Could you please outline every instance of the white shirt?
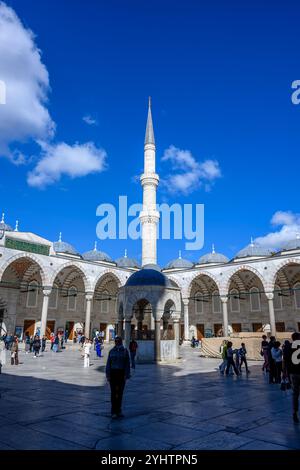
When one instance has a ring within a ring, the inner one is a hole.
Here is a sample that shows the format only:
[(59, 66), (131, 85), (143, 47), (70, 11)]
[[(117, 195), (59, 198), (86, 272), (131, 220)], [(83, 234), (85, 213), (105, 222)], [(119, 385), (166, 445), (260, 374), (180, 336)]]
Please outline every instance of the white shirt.
[(92, 346), (92, 344), (90, 343), (85, 343), (84, 346), (84, 352), (87, 356), (88, 355), (90, 354), (90, 350)]

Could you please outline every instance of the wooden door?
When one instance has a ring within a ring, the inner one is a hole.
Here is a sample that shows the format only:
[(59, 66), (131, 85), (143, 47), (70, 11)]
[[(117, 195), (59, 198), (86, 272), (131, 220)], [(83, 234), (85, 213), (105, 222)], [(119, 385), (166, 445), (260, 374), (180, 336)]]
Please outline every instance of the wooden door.
[(253, 332), (262, 332), (262, 325), (263, 327), (262, 323), (252, 323), (252, 328)]
[(66, 322), (65, 331), (68, 331), (68, 338), (69, 340), (73, 340), (74, 336), (74, 321), (68, 321)]
[(24, 320), (24, 336), (28, 331), (29, 336), (33, 336), (34, 335), (35, 325), (35, 320)]
[(100, 323), (100, 332), (104, 332), (105, 334), (106, 331), (107, 323)]
[(196, 325), (197, 331), (197, 339), (200, 340), (204, 337), (204, 324), (198, 324)]
[(183, 339), (184, 339), (184, 324), (180, 324), (180, 338)]
[(300, 322), (298, 322), (298, 330), (300, 333)]
[(276, 322), (276, 331), (279, 332), (285, 332), (285, 323), (283, 322)]
[(232, 323), (232, 327), (233, 331), (234, 332), (236, 333), (241, 332), (241, 324), (239, 323)]
[(47, 339), (50, 339), (50, 335), (53, 331), (54, 334), (55, 322), (54, 320), (48, 320), (47, 323), (45, 335), (46, 335)]
[(214, 324), (214, 334), (216, 337), (221, 336), (221, 332), (223, 331), (223, 325), (221, 324)]

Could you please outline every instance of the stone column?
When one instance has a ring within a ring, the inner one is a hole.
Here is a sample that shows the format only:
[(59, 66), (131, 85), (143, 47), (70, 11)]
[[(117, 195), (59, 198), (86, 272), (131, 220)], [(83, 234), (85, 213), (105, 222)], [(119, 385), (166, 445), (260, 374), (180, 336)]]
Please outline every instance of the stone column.
[(227, 308), (228, 302), (228, 298), (225, 296), (221, 296), (220, 298), (222, 303), (223, 321), (223, 336), (226, 337), (228, 336), (228, 312)]
[(188, 341), (190, 340), (189, 329), (189, 313), (188, 309), (189, 305), (189, 300), (187, 299), (183, 299), (184, 313), (184, 341)]
[(86, 307), (85, 326), (85, 337), (89, 338), (90, 337), (91, 319), (91, 309), (93, 297), (93, 294), (91, 293), (86, 293)]
[(179, 350), (180, 332), (180, 318), (179, 316), (173, 319), (174, 332), (174, 336), (176, 351), (176, 359), (180, 358), (179, 357)]
[(125, 319), (125, 336), (124, 341), (126, 349), (127, 347), (128, 349), (129, 345), (131, 338), (131, 319)]
[(274, 337), (276, 334), (276, 325), (274, 309), (274, 302), (273, 304), (274, 294), (272, 293), (267, 293), (266, 296), (268, 300), (269, 312), (269, 316), (271, 329), (271, 333)]
[(160, 325), (161, 327), (160, 319), (155, 319), (155, 361), (157, 362), (161, 361), (161, 334)]
[(123, 338), (124, 334), (123, 336), (123, 319), (119, 319), (118, 322), (118, 324), (117, 335)]
[(50, 287), (46, 287), (44, 288), (43, 289), (43, 299), (42, 312), (41, 319), (40, 338), (42, 338), (45, 334), (46, 333), (47, 319), (48, 311), (49, 299), (51, 292), (52, 289)]

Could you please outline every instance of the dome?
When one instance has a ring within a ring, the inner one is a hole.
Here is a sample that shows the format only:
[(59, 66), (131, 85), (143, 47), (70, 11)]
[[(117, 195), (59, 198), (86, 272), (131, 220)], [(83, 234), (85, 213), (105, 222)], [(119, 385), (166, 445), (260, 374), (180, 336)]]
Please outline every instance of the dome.
[(295, 250), (299, 250), (300, 248), (300, 234), (297, 234), (296, 238), (288, 242), (282, 249), (284, 251)]
[(140, 268), (140, 266), (138, 262), (135, 259), (127, 257), (127, 250), (125, 250), (125, 252), (124, 256), (119, 258), (116, 260), (117, 266), (121, 267), (130, 268)]
[(79, 254), (74, 247), (70, 244), (62, 241), (62, 235), (60, 232), (59, 239), (59, 240), (53, 243), (53, 247), (55, 252), (58, 253), (64, 253), (78, 256)]
[(9, 231), (13, 231), (13, 230), (9, 225), (5, 223), (5, 215), (6, 214), (2, 213), (2, 218), (0, 222), (0, 230)]
[(193, 267), (193, 263), (190, 261), (182, 258), (181, 255), (181, 251), (179, 251), (179, 255), (178, 258), (171, 261), (166, 265), (165, 269), (186, 269), (191, 268)]
[(110, 258), (111, 257), (104, 252), (100, 251), (97, 250), (97, 242), (95, 242), (95, 244), (94, 249), (86, 252), (82, 254), (83, 259), (87, 261), (101, 261), (110, 262), (114, 261)]
[(209, 264), (207, 263), (216, 264), (220, 264), (229, 262), (229, 259), (224, 255), (220, 253), (216, 253), (215, 251), (214, 244), (212, 247), (212, 252), (204, 255), (199, 258), (198, 264)]
[(128, 279), (125, 286), (153, 286), (172, 287), (171, 283), (167, 277), (157, 269), (153, 268), (153, 265), (146, 265), (145, 267), (138, 271), (132, 274)]
[(235, 258), (254, 257), (263, 257), (270, 256), (272, 252), (271, 251), (270, 249), (264, 247), (254, 243), (252, 237), (251, 239), (251, 243), (241, 250), (236, 254)]

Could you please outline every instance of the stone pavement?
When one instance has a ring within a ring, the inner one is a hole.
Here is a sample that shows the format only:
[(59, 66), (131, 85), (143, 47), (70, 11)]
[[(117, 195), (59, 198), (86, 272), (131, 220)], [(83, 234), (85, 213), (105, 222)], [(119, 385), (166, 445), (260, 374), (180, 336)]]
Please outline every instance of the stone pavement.
[(110, 391), (105, 379), (105, 359), (92, 358), (90, 369), (84, 369), (78, 346), (71, 344), (61, 353), (46, 352), (37, 359), (20, 351), (20, 366), (4, 365), (0, 379), (0, 449), (80, 449), (118, 450), (211, 449), (300, 449), (300, 426), (293, 424), (291, 417), (291, 392), (281, 392), (278, 385), (269, 385), (261, 370), (261, 366), (256, 363), (251, 364), (251, 374), (247, 378), (245, 372), (241, 378), (220, 376), (217, 370), (218, 360), (199, 358), (199, 351), (186, 346), (181, 347), (182, 360), (173, 365), (138, 365), (133, 376), (126, 384), (124, 406), (125, 418), (111, 421), (110, 416)]

